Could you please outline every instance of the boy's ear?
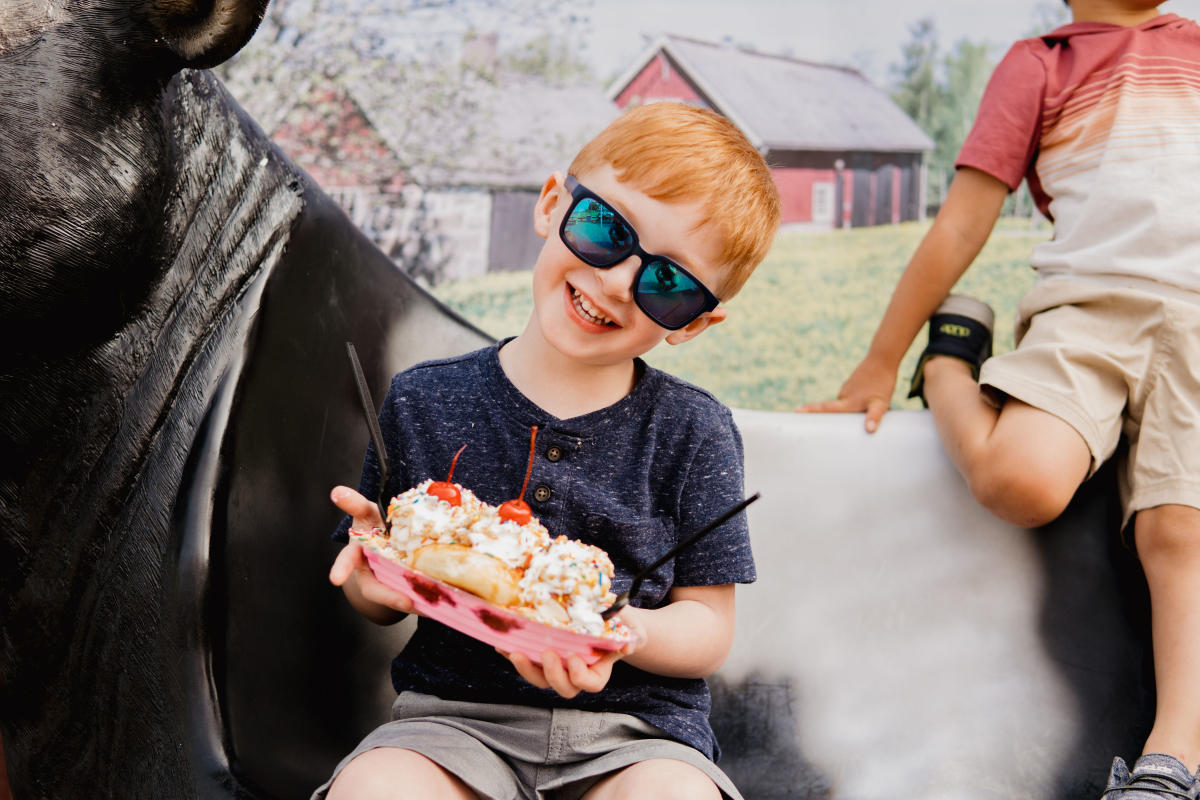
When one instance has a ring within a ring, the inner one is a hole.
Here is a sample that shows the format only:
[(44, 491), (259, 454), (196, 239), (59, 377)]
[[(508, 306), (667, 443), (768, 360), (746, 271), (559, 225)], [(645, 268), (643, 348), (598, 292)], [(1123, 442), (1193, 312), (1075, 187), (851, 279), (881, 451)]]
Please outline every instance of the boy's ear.
[(723, 306), (718, 306), (713, 311), (705, 313), (684, 327), (669, 334), (664, 341), (671, 345), (678, 345), (695, 337), (712, 325), (717, 324), (727, 319), (729, 311)]
[(534, 229), (538, 236), (545, 239), (551, 234), (551, 218), (559, 198), (559, 190), (564, 184), (565, 179), (562, 173), (556, 171), (549, 176), (544, 184), (539, 197), (535, 205), (533, 215)]

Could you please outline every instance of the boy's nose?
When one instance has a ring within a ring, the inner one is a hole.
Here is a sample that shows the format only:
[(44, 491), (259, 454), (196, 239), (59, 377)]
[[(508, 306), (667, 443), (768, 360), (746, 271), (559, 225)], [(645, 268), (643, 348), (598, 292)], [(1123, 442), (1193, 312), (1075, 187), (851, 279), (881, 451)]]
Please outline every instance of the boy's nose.
[(629, 302), (632, 298), (632, 284), (637, 271), (641, 264), (641, 258), (636, 255), (632, 255), (623, 261), (607, 269), (595, 269), (604, 295), (623, 302)]

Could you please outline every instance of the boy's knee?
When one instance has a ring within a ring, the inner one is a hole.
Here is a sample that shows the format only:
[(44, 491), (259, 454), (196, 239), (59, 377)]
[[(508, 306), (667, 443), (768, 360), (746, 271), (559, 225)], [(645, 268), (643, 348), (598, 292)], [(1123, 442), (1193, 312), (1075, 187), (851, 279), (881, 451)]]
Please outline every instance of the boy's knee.
[(327, 795), (327, 800), (394, 800), (400, 797), (424, 798), (429, 797), (462, 798), (476, 798), (475, 794), (457, 779), (444, 771), (434, 762), (415, 752), (396, 748), (382, 747), (363, 752), (350, 761), (338, 774)]
[(721, 792), (709, 777), (701, 770), (684, 762), (666, 758), (659, 758), (640, 762), (609, 776), (596, 785), (584, 796), (584, 800), (608, 800), (612, 798), (637, 797), (650, 797), (663, 800), (721, 800)]
[(357, 800), (370, 800), (374, 798), (386, 798), (394, 787), (385, 771), (373, 769), (368, 760), (360, 757), (353, 760), (341, 770), (331, 785), (327, 795), (327, 800), (343, 800), (343, 798), (353, 798)]
[(1183, 506), (1162, 506), (1141, 511), (1135, 517), (1135, 546), (1139, 559), (1144, 563), (1162, 561), (1178, 564), (1200, 560), (1200, 510)]
[(1057, 476), (1043, 474), (1034, 469), (1000, 463), (987, 468), (976, 469), (968, 478), (969, 489), (978, 503), (1006, 522), (1026, 528), (1033, 528), (1048, 524), (1060, 515), (1069, 503), (1077, 487), (1065, 483)]

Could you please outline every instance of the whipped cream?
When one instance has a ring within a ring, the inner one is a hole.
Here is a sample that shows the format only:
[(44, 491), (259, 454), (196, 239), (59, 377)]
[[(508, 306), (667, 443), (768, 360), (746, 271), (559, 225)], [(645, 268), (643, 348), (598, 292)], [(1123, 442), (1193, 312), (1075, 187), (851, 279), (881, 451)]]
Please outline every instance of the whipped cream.
[(433, 481), (428, 479), (392, 499), (388, 508), (388, 532), (374, 540), (383, 554), (406, 564), (418, 548), (432, 543), (465, 545), (501, 561), (518, 575), (519, 604), (511, 609), (538, 622), (592, 635), (611, 633), (619, 629), (614, 621), (604, 621), (599, 614), (616, 599), (610, 588), (615, 569), (603, 549), (561, 536), (552, 539), (544, 526), (535, 517), (523, 524), (500, 518), (498, 508), (479, 499), (474, 493), (457, 483), (461, 502), (456, 506), (426, 492)]

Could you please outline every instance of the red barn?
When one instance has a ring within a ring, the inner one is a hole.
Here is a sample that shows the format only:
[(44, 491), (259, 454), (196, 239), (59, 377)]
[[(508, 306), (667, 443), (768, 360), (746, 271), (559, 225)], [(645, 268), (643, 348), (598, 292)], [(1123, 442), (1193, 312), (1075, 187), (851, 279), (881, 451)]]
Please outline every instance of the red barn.
[(934, 147), (932, 140), (885, 94), (854, 69), (809, 62), (675, 36), (657, 39), (609, 89), (609, 95), (620, 108), (667, 99), (709, 107), (737, 124), (770, 164), (783, 201), (783, 223), (821, 228), (879, 225), (924, 218), (924, 154)]

